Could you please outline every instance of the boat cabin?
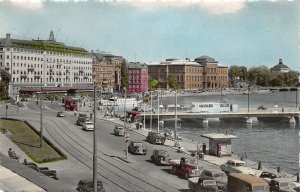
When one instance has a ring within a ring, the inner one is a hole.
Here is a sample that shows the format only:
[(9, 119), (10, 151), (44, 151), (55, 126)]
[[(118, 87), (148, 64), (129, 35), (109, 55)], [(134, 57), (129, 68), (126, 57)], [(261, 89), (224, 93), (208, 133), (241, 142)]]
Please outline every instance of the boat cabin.
[(232, 155), (231, 144), (231, 140), (237, 138), (237, 136), (233, 135), (218, 133), (212, 133), (208, 134), (202, 134), (201, 137), (208, 138), (209, 140), (209, 145), (208, 150), (209, 148), (209, 154), (215, 156), (221, 157), (222, 156), (230, 156)]

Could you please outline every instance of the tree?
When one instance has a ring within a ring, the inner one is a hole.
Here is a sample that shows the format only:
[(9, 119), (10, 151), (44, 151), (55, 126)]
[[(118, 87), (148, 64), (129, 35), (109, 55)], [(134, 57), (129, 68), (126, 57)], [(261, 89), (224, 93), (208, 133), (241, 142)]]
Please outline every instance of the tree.
[(254, 84), (256, 84), (262, 86), (269, 86), (271, 78), (270, 71), (266, 66), (262, 66), (258, 67), (254, 67), (250, 69), (249, 69), (248, 73), (248, 77), (250, 81)]
[(124, 88), (124, 87), (128, 88), (129, 82), (128, 70), (126, 64), (126, 60), (123, 60), (121, 67), (121, 87)]
[(288, 71), (290, 72), (284, 73), (283, 77), (284, 75), (284, 82), (286, 86), (297, 86), (298, 84), (298, 78), (299, 74), (297, 72), (293, 71)]
[(153, 89), (157, 88), (158, 84), (158, 81), (155, 79), (149, 79), (148, 83), (150, 91), (155, 90)]
[(172, 76), (174, 75), (169, 74), (171, 75), (168, 75), (167, 80), (167, 82), (169, 86), (169, 88), (176, 90), (178, 86), (177, 83), (176, 79)]
[(1, 79), (0, 84), (0, 100), (7, 99), (9, 94), (8, 95), (8, 90), (9, 82), (11, 77), (9, 73), (4, 70), (0, 70), (0, 75)]

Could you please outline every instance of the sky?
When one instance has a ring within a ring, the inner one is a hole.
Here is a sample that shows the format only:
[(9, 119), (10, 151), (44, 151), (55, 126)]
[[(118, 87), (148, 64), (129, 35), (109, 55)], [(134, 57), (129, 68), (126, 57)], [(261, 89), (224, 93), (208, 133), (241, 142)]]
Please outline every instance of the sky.
[(122, 56), (129, 61), (150, 62), (159, 62), (169, 58), (175, 58), (182, 59), (189, 58), (193, 59), (205, 55), (215, 58), (220, 64), (230, 66), (234, 65), (245, 66), (249, 68), (264, 65), (268, 67), (272, 67), (277, 64), (279, 59), (283, 59), (283, 63), (287, 65), (292, 69), (300, 71), (300, 1), (296, 0), (260, 0), (137, 0), (72, 0), (0, 0), (0, 38), (4, 38), (6, 33), (10, 33), (12, 38), (29, 40), (34, 39), (47, 39), (51, 30), (53, 30), (57, 41), (62, 42), (70, 46), (82, 47), (89, 51), (94, 50), (99, 50)]

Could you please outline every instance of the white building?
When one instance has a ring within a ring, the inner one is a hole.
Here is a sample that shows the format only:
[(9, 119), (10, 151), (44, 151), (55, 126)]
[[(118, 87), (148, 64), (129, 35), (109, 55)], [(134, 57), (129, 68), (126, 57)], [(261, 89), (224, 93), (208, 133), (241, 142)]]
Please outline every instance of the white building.
[(11, 74), (11, 88), (10, 96), (15, 96), (21, 87), (39, 87), (43, 85), (49, 87), (81, 87), (90, 86), (93, 84), (92, 79), (92, 57), (89, 52), (82, 48), (67, 46), (63, 43), (55, 41), (53, 32), (51, 30), (49, 40), (26, 40), (12, 39), (8, 33), (5, 38), (0, 38), (0, 68), (4, 69)]

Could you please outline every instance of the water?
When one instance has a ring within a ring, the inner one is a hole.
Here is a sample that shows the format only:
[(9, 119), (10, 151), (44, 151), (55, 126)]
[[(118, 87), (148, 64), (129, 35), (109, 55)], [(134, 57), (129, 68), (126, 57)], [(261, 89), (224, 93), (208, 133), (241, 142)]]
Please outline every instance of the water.
[[(286, 123), (282, 123), (270, 122), (266, 123), (255, 121), (250, 126), (245, 123), (238, 123), (234, 122), (226, 123), (216, 120), (210, 121), (208, 127), (198, 122), (183, 122), (181, 128), (178, 133), (185, 139), (192, 140), (195, 142), (199, 141), (208, 143), (208, 140), (200, 137), (201, 134), (210, 133), (215, 133), (221, 130), (224, 134), (227, 129), (227, 133), (237, 135), (238, 139), (233, 140), (232, 145), (232, 149), (234, 153), (246, 153), (249, 160), (262, 161), (263, 165), (276, 169), (277, 166), (280, 166), (282, 171), (286, 171), (293, 174), (299, 171), (299, 132), (300, 128), (299, 124), (293, 125)], [(274, 93), (252, 94), (251, 93), (249, 102), (250, 108), (256, 108), (261, 105), (263, 105), (268, 108), (274, 106), (275, 102), (279, 108), (284, 107), (296, 107), (296, 92), (276, 92)], [(219, 94), (214, 96), (200, 96), (178, 97), (178, 103), (183, 104), (191, 104), (191, 102), (206, 102), (210, 101), (215, 102), (220, 102), (221, 98)], [(248, 95), (223, 95), (223, 101), (230, 103), (238, 104), (242, 108), (247, 108), (248, 104)], [(175, 104), (175, 98), (163, 98), (163, 104)], [(174, 128), (171, 124), (168, 128)], [(153, 126), (157, 125), (154, 121)]]

